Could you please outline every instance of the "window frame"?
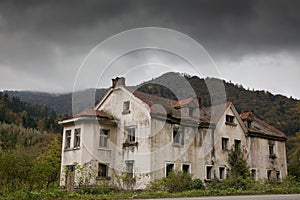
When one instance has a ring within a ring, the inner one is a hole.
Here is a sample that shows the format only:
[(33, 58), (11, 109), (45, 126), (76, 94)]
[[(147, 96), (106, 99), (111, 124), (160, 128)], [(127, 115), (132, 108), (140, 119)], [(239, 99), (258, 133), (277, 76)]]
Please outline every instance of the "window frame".
[[(278, 182), (282, 182), (281, 170), (280, 172), (280, 170), (276, 170), (276, 181)], [(279, 174), (279, 175), (278, 176), (278, 174)]]
[(123, 104), (123, 109), (122, 113), (125, 114), (131, 113), (130, 112), (130, 101), (128, 100), (129, 101), (124, 101)]
[[(127, 175), (127, 177), (134, 178), (134, 160), (126, 160), (125, 163), (125, 167), (127, 168), (125, 168)], [(129, 169), (129, 167), (130, 165), (131, 167), (130, 168), (132, 169)]]
[[(99, 141), (98, 148), (109, 148), (109, 141), (110, 129), (106, 129), (100, 128), (99, 135)], [(104, 145), (101, 144), (103, 143)]]
[(271, 169), (267, 169), (266, 172), (267, 176), (267, 180), (269, 180), (269, 182), (272, 178), (272, 170)]
[(70, 149), (71, 149), (71, 145), (72, 135), (72, 130), (70, 129), (66, 130), (65, 131), (65, 142), (64, 146), (65, 144), (64, 148), (65, 150)]
[[(175, 171), (175, 163), (173, 162), (165, 162), (165, 177), (169, 176), (170, 173)], [(172, 170), (169, 171), (168, 169), (168, 165), (172, 165)]]
[[(226, 174), (227, 176), (226, 171), (226, 167), (224, 166), (219, 166), (219, 180), (223, 180), (226, 179)], [(222, 171), (222, 175), (221, 177), (221, 173)]]
[[(99, 162), (98, 165), (97, 178), (104, 179), (109, 178), (109, 163), (103, 163)], [(102, 169), (103, 169), (103, 166), (105, 170), (103, 171), (105, 172), (103, 175), (103, 172), (99, 170)]]
[[(210, 181), (214, 178), (213, 175), (213, 165), (205, 165), (205, 180)], [(210, 170), (209, 169), (210, 173), (208, 173), (208, 167)]]
[(237, 118), (233, 115), (227, 114), (225, 116), (225, 124), (227, 125), (236, 126), (237, 124), (235, 122), (235, 118)]
[[(131, 127), (126, 127), (126, 142), (130, 143), (134, 143), (137, 142), (136, 131), (136, 127), (129, 126)], [(135, 134), (132, 134), (132, 130), (133, 132)]]
[(184, 146), (184, 127), (175, 127), (174, 125), (172, 135), (172, 140), (173, 146), (181, 147)]
[[(223, 152), (224, 151), (228, 151), (229, 149), (229, 138), (225, 137), (222, 137), (221, 142)], [(225, 145), (224, 143), (225, 141)]]
[(242, 150), (241, 147), (242, 149), (241, 140), (239, 139), (234, 139), (234, 148), (237, 149), (237, 147), (241, 150)]
[(80, 146), (81, 142), (81, 128), (78, 128), (74, 129), (74, 140), (73, 144), (74, 144), (73, 148), (76, 149), (80, 148), (81, 144)]
[[(189, 163), (182, 163), (181, 166), (181, 170), (183, 171), (191, 174), (191, 164)], [(186, 171), (184, 170), (184, 166), (188, 166), (188, 170)]]
[[(250, 168), (250, 175), (253, 179), (255, 182), (257, 179), (257, 169), (255, 168)], [(254, 170), (255, 173), (253, 173)]]

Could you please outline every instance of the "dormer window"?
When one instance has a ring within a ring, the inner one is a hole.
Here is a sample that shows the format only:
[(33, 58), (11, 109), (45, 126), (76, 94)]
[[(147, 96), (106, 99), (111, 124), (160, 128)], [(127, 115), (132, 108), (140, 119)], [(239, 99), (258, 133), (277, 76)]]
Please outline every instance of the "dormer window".
[(121, 113), (125, 114), (130, 113), (130, 101), (126, 101), (124, 102), (123, 103), (123, 112)]
[(236, 126), (235, 121), (234, 117), (235, 119), (235, 117), (231, 115), (226, 115), (226, 120), (225, 124), (227, 125)]

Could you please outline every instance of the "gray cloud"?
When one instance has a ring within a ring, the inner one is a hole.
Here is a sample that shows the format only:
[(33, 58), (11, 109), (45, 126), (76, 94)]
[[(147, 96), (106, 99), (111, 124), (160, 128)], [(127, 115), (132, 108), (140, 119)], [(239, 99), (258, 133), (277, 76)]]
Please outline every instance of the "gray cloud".
[[(185, 33), (195, 39), (206, 48), (219, 66), (221, 72), (225, 75), (224, 79), (241, 80), (240, 70), (244, 67), (238, 63), (246, 63), (245, 58), (260, 58), (251, 62), (253, 71), (259, 73), (261, 69), (272, 69), (272, 62), (265, 66), (261, 58), (271, 56), (274, 60), (281, 59), (278, 55), (282, 52), (286, 52), (292, 66), (282, 64), (278, 66), (285, 70), (291, 66), (293, 74), (300, 72), (294, 68), (297, 65), (300, 47), (300, 16), (299, 12), (300, 2), (296, 0), (247, 0), (243, 1), (237, 0), (187, 0), (183, 1), (165, 0), (153, 0), (149, 1), (143, 0), (111, 0), (107, 1), (91, 0), (86, 1), (72, 0), (59, 0), (55, 1), (37, 0), (24, 1), (20, 0), (0, 0), (0, 51), (1, 89), (33, 89), (53, 91), (71, 91), (76, 72), (81, 61), (95, 45), (109, 37), (122, 31), (137, 27), (154, 26), (169, 28)], [(13, 83), (7, 76), (8, 71), (18, 79), (22, 80), (21, 84)], [(300, 98), (300, 94), (296, 91), (282, 91), (287, 95), (293, 95)], [(297, 80), (284, 79), (290, 89), (291, 81), (296, 82)], [(272, 86), (267, 88), (275, 92), (276, 82)], [(261, 85), (255, 87), (264, 88), (265, 83), (258, 80)], [(38, 86), (32, 80), (40, 80), (39, 88)], [(247, 85), (252, 85), (246, 81), (241, 83)], [(264, 82), (272, 83), (271, 79)]]

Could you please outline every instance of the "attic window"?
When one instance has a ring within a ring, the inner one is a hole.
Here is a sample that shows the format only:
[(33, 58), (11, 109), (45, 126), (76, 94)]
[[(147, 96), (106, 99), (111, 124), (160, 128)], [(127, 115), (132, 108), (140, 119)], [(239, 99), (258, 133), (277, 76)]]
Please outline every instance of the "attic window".
[(174, 127), (173, 130), (173, 145), (177, 145), (182, 146), (184, 145), (184, 132), (183, 128)]
[(225, 124), (228, 125), (236, 126), (235, 121), (234, 123), (235, 120), (234, 119), (235, 117), (231, 115), (226, 115), (226, 120)]
[(130, 109), (129, 111), (130, 107), (130, 101), (127, 101), (123, 102), (123, 112), (121, 113), (125, 114), (130, 113)]

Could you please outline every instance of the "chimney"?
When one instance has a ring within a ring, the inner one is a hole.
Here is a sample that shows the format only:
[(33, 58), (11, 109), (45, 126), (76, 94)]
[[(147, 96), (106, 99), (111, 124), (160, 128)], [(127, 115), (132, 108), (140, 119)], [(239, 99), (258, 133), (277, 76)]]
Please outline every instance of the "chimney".
[(112, 88), (116, 88), (114, 87), (120, 85), (125, 86), (125, 78), (123, 77), (117, 77), (113, 79), (112, 80)]

